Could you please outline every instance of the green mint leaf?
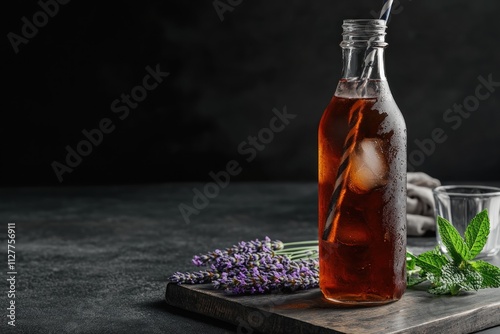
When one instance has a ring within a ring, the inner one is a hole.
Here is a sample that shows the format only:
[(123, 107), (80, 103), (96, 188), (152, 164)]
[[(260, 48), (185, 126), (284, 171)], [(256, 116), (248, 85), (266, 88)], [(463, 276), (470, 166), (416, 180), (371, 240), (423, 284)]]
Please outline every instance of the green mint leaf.
[(462, 290), (467, 291), (475, 290), (475, 291), (479, 290), (482, 286), (484, 280), (483, 279), (482, 275), (469, 265), (467, 265), (466, 269), (462, 271), (465, 277), (465, 279), (458, 284), (461, 288)]
[(431, 252), (438, 255), (442, 255), (443, 254), (439, 245), (436, 245), (434, 249), (431, 250)]
[(411, 252), (407, 251), (406, 256), (406, 260), (407, 282), (407, 286), (410, 287), (421, 283), (427, 280), (428, 279), (424, 276), (420, 275), (421, 269), (421, 268), (416, 265), (416, 256), (414, 256)]
[(428, 290), (429, 293), (438, 295), (447, 294), (453, 294), (452, 290), (451, 292), (452, 287), (449, 286), (446, 281), (442, 281), (441, 273), (437, 276), (431, 273), (426, 273), (425, 276), (430, 283), (431, 283), (431, 286)]
[(481, 288), (496, 288), (500, 287), (500, 268), (493, 265), (489, 263), (484, 261), (478, 260), (470, 263), (474, 268), (482, 277), (483, 279), (482, 283)]
[(417, 285), (427, 280), (425, 277), (415, 276), (409, 276), (407, 279), (407, 287), (409, 287)]
[(437, 221), (439, 233), (442, 241), (446, 247), (450, 255), (454, 262), (458, 264), (465, 260), (470, 259), (470, 253), (469, 249), (467, 245), (456, 229), (445, 219), (439, 216), (438, 215)]
[(448, 259), (443, 255), (439, 254), (435, 254), (434, 251), (429, 251), (421, 254), (415, 258), (415, 264), (425, 271), (433, 274), (436, 276), (440, 276), (442, 271), (443, 266), (449, 263)]
[(483, 210), (474, 217), (468, 225), (465, 232), (465, 241), (470, 252), (469, 257), (465, 260), (471, 260), (475, 258), (482, 250), (487, 241), (490, 230), (490, 225), (487, 210)]
[(407, 251), (406, 254), (406, 265), (407, 271), (411, 271), (415, 270), (416, 263), (415, 260), (416, 258), (411, 252)]
[(433, 281), (433, 285), (429, 290), (430, 293), (437, 294), (447, 294), (456, 295), (462, 291), (469, 291), (474, 290), (476, 291), (481, 288), (483, 281), (481, 274), (474, 270), (471, 266), (467, 264), (462, 269), (453, 263), (448, 263), (443, 266), (440, 277), (433, 277), (433, 275), (428, 275)]

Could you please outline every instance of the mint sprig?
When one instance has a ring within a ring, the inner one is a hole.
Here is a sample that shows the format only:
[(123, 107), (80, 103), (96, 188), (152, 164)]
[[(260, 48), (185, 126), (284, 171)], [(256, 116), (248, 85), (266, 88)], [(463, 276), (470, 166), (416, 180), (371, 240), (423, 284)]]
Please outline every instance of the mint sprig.
[(429, 280), (431, 285), (427, 292), (435, 294), (447, 294), (456, 295), (463, 291), (476, 291), (482, 288), (500, 288), (500, 268), (484, 261), (474, 259), (482, 250), (487, 241), (489, 233), (489, 217), (486, 209), (475, 216), (469, 224), (465, 232), (465, 238), (462, 238), (458, 231), (445, 219), (441, 217), (437, 218), (438, 229), (441, 239), (448, 251), (448, 255), (443, 253), (439, 247), (416, 256), (407, 251), (407, 286), (413, 286)]

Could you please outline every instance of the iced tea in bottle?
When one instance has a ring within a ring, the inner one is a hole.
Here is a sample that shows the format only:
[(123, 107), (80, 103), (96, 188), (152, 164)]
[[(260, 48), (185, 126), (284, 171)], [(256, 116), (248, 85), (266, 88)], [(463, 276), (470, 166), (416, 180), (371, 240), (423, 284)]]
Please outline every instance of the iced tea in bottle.
[(341, 44), (343, 55), (343, 72), (333, 97), (323, 114), (318, 131), (319, 157), (319, 233), (320, 287), (326, 299), (339, 304), (382, 304), (400, 299), (406, 288), (405, 269), (406, 235), (406, 129), (403, 117), (392, 96), (384, 73), (385, 24), (384, 20), (345, 20), (343, 26), (343, 40)]

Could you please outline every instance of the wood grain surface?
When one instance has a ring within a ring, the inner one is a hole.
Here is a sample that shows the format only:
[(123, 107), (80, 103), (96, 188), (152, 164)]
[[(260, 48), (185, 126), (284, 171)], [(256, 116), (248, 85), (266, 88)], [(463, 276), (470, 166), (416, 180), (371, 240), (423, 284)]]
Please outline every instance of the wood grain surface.
[(458, 296), (435, 296), (426, 292), (424, 286), (408, 289), (400, 301), (382, 306), (357, 308), (343, 308), (330, 304), (323, 298), (319, 289), (295, 292), (290, 294), (280, 294), (245, 296), (232, 296), (212, 288), (210, 284), (200, 285), (179, 285), (168, 283), (166, 290), (166, 300), (169, 305), (215, 318), (237, 325), (239, 333), (251, 333), (255, 331), (266, 333), (440, 333), (469, 333), (490, 327), (500, 325), (500, 289), (487, 289), (471, 293), (464, 293)]

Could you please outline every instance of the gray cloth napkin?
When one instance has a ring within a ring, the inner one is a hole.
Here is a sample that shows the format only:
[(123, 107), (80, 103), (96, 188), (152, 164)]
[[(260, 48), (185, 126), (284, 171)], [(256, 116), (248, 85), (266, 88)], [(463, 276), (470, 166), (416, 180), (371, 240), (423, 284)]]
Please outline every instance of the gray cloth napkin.
[(412, 236), (419, 236), (424, 235), (427, 231), (436, 231), (436, 225), (434, 215), (434, 200), (432, 192), (432, 189), (440, 185), (441, 185), (440, 181), (423, 172), (407, 173), (407, 235)]

